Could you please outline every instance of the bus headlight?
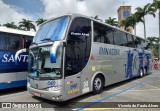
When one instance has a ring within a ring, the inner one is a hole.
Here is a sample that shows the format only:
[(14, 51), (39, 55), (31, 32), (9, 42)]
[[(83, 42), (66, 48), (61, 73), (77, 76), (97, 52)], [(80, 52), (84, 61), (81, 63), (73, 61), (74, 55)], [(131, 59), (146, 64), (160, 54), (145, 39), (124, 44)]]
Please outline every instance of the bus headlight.
[(48, 91), (52, 92), (53, 91), (57, 91), (61, 90), (62, 87), (60, 86), (55, 86), (57, 87), (52, 87), (48, 88)]

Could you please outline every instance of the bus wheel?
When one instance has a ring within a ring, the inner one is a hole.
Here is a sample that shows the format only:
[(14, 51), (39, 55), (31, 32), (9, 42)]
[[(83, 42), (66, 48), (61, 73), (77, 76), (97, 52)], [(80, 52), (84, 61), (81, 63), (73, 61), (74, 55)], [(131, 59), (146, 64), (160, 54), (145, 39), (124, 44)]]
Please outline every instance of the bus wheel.
[(98, 75), (94, 78), (93, 85), (93, 90), (94, 94), (97, 94), (101, 92), (103, 88), (103, 81), (102, 76)]
[(144, 72), (143, 68), (141, 68), (139, 76), (140, 77), (142, 78), (144, 76)]

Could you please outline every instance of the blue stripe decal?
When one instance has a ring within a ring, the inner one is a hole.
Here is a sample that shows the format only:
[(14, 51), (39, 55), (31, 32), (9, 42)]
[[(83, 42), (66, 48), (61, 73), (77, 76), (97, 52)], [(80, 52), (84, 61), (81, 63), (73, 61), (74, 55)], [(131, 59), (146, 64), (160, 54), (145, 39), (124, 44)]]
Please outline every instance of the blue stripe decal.
[[(158, 78), (153, 77), (151, 78), (146, 80), (134, 85), (130, 87), (120, 91), (116, 93), (110, 95), (102, 98), (96, 101), (95, 101), (92, 103), (82, 107), (83, 108), (79, 108), (77, 109), (78, 111), (83, 110), (86, 108), (87, 108), (100, 102), (105, 101), (111, 98), (121, 94), (135, 88), (144, 84), (149, 81), (157, 79)], [(156, 75), (157, 75), (157, 74), (156, 73)]]
[(15, 87), (26, 86), (27, 82), (27, 80), (22, 80), (18, 81), (13, 81), (10, 83), (0, 83), (0, 89), (14, 88)]

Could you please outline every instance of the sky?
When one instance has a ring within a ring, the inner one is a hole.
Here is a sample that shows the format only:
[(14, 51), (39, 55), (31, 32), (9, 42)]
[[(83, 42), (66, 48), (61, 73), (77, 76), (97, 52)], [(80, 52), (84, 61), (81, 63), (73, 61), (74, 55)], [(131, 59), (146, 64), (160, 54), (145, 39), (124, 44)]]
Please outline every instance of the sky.
[[(136, 12), (135, 8), (138, 7), (142, 7), (148, 3), (152, 3), (154, 1), (152, 0), (0, 0), (0, 24), (2, 25), (9, 22), (15, 22), (15, 24), (17, 24), (24, 18), (30, 20), (35, 21), (39, 18), (49, 19), (55, 17), (65, 14), (70, 13), (77, 13), (89, 16), (93, 16), (97, 15), (103, 20), (107, 19), (108, 17), (117, 18), (118, 18), (117, 9), (118, 11), (119, 6), (127, 5), (132, 6), (132, 13)], [(156, 12), (156, 17), (154, 18), (153, 16), (149, 15), (145, 16), (146, 22), (146, 27), (147, 37), (158, 37), (158, 12)], [(143, 38), (144, 36), (143, 25), (142, 23), (138, 23), (136, 27), (137, 29), (137, 35)]]

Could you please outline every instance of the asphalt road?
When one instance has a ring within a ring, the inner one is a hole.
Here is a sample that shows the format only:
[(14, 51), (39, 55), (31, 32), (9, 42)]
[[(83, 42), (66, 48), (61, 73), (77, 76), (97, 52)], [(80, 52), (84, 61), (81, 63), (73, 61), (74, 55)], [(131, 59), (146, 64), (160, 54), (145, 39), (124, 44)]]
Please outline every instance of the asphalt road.
[[(27, 92), (25, 87), (9, 89), (0, 91), (0, 102), (41, 102), (45, 104), (47, 106), (52, 107), (54, 108), (37, 109), (33, 109), (31, 110), (34, 111), (44, 111), (42, 110), (48, 111), (52, 111), (81, 110), (91, 110), (98, 111), (102, 110), (123, 111), (151, 111), (159, 111), (160, 109), (160, 108), (150, 108), (153, 107), (160, 107), (160, 75), (160, 70), (154, 70), (153, 73), (142, 78), (137, 78), (133, 79), (123, 82), (119, 83), (106, 87), (102, 93), (100, 94), (95, 95), (91, 93), (78, 97), (63, 103), (59, 103), (44, 99), (32, 96), (32, 95)], [(0, 111), (12, 111), (10, 110), (17, 111), (27, 111), (32, 109), (21, 109), (19, 108), (9, 109), (5, 108), (7, 109), (0, 109)], [(146, 109), (146, 105), (151, 104), (153, 105), (148, 108), (147, 107)], [(129, 108), (134, 104), (136, 108)], [(125, 105), (126, 105), (125, 108), (121, 106)], [(153, 102), (159, 102), (159, 103), (151, 103)], [(148, 102), (150, 103), (142, 103), (144, 102)], [(145, 108), (139, 108), (141, 107), (145, 107)], [(139, 103), (136, 102), (141, 102)]]

